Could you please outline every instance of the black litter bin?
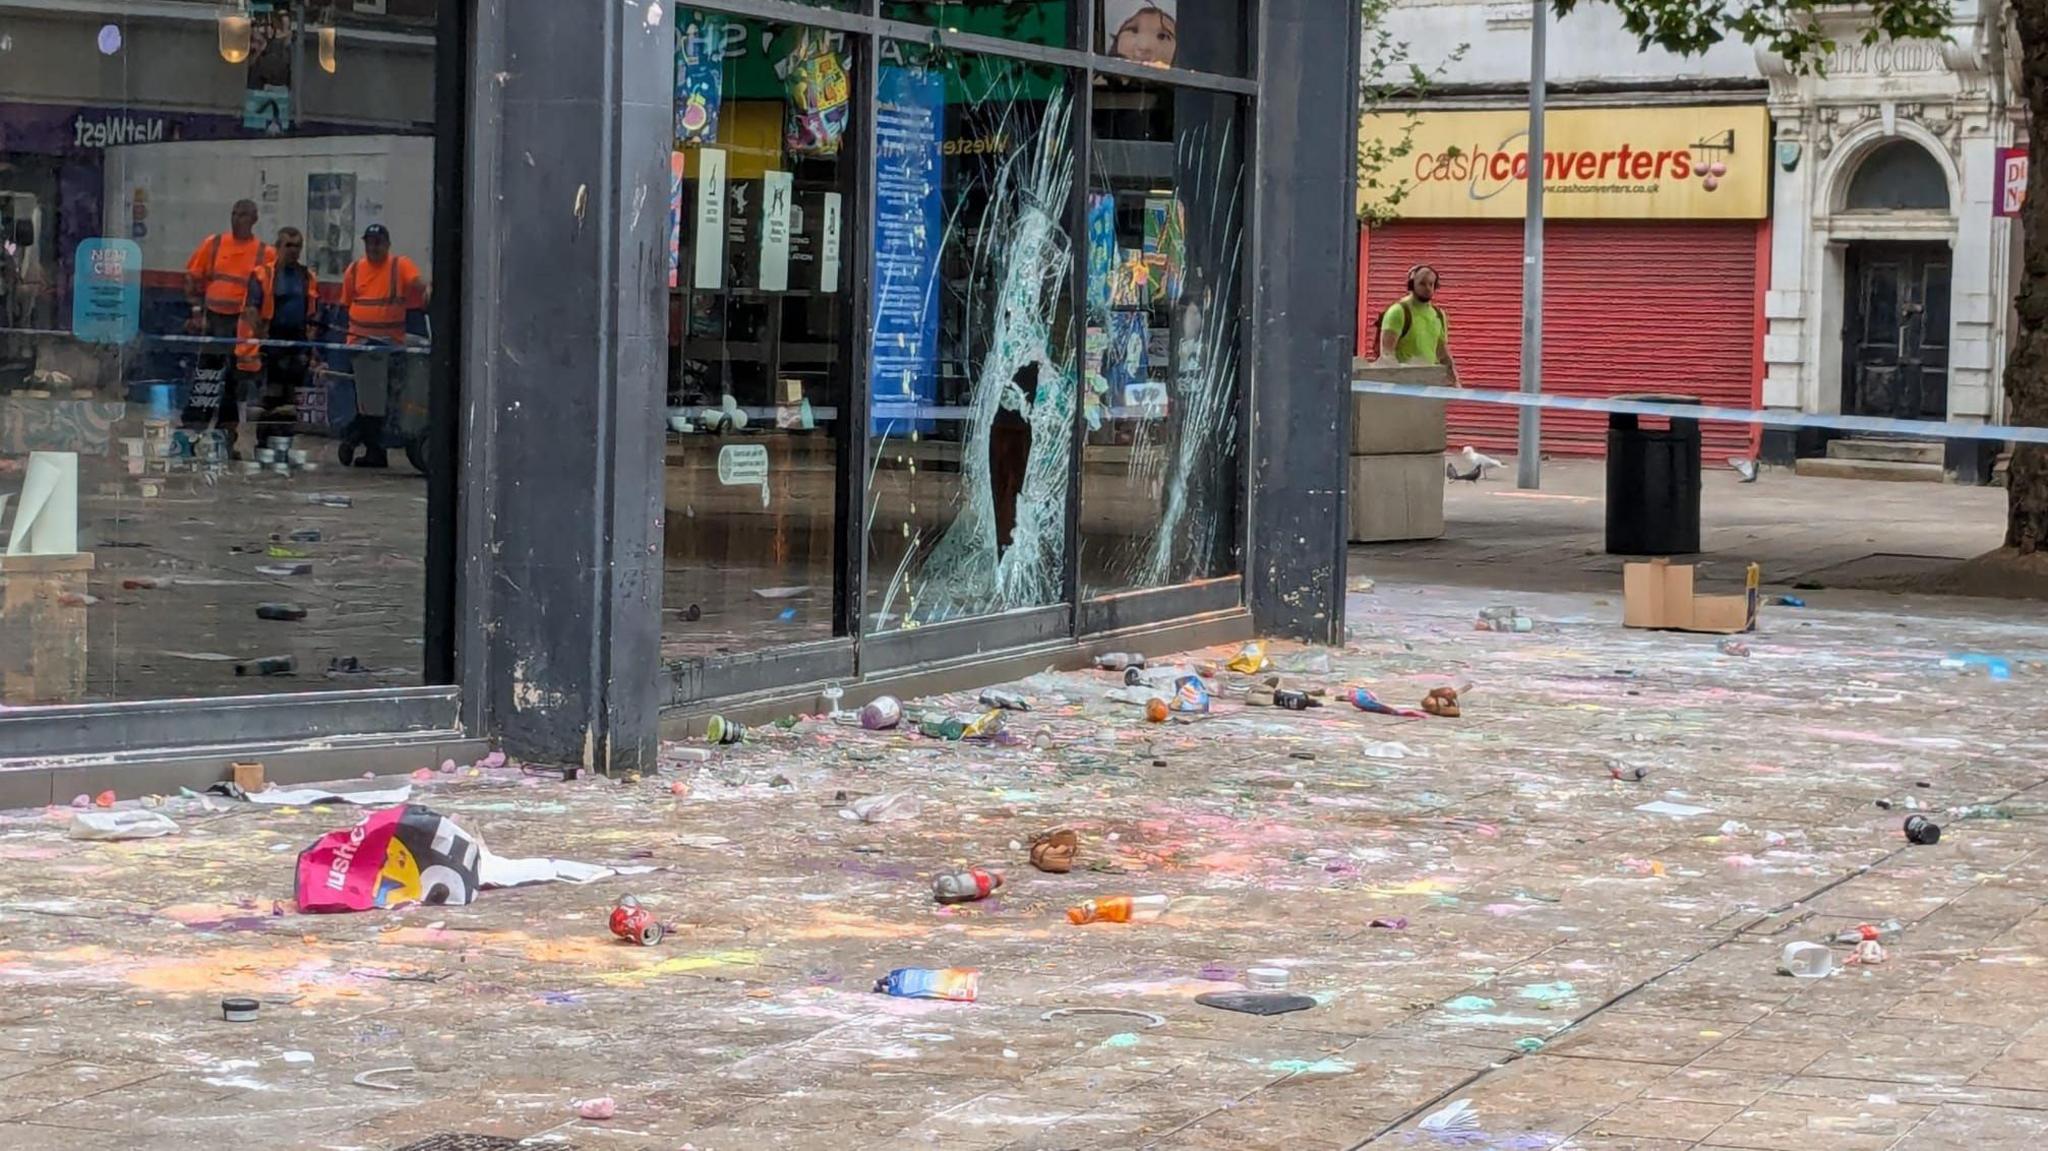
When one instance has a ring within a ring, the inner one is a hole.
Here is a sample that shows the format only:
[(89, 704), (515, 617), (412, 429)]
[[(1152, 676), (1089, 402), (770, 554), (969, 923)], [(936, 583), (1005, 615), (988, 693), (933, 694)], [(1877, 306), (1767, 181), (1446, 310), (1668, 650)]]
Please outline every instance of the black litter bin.
[[(1610, 413), (1607, 437), (1606, 482), (1606, 549), (1609, 554), (1662, 556), (1698, 553), (1700, 546), (1701, 439), (1698, 419), (1672, 417), (1666, 429), (1644, 428), (1636, 414)], [(1698, 397), (1660, 394), (1638, 394), (1614, 397), (1630, 401), (1698, 405)]]

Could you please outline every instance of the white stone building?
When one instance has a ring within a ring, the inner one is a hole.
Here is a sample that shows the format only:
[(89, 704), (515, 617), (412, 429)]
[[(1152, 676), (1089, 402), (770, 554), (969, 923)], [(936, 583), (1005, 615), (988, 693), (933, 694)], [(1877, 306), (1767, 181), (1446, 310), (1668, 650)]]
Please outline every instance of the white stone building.
[[(1998, 6), (1957, 0), (1952, 41), (1863, 44), (1853, 16), (1841, 15), (1824, 74), (1794, 75), (1775, 56), (1727, 42), (1696, 58), (1639, 49), (1613, 9), (1595, 3), (1551, 24), (1548, 40), (1551, 107), (1653, 108), (1719, 102), (1761, 103), (1771, 119), (1766, 268), (1757, 268), (1761, 308), (1755, 400), (1772, 409), (1995, 423), (2004, 409), (2000, 380), (2008, 342), (2019, 245), (2015, 220), (2000, 212), (2014, 169), (2002, 150), (2024, 141), (2016, 90), (2016, 39), (2002, 33)], [(1526, 106), (1531, 6), (1467, 0), (1407, 0), (1389, 16), (1389, 28), (1425, 69), (1465, 45), (1463, 57), (1449, 63), (1422, 113)], [(1820, 456), (1835, 433), (1765, 434), (1763, 449), (1771, 457)], [(1953, 440), (1946, 465), (1967, 481), (1988, 475), (1986, 454)]]

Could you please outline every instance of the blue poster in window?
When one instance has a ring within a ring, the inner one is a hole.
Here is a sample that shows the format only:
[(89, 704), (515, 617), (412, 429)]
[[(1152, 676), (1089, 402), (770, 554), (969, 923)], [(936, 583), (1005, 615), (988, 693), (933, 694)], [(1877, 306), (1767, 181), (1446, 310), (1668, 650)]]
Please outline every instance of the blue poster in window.
[(97, 238), (83, 240), (77, 248), (72, 321), (73, 335), (82, 342), (121, 344), (133, 339), (138, 332), (141, 297), (142, 250), (135, 242), (125, 239)]
[(916, 406), (935, 401), (938, 315), (936, 272), (943, 227), (941, 144), (944, 132), (945, 82), (941, 72), (919, 68), (882, 67), (876, 116), (876, 180), (873, 228), (876, 278), (870, 360), (874, 426), (880, 432), (929, 428), (929, 421), (915, 419)]
[(1107, 320), (1111, 305), (1111, 282), (1117, 253), (1115, 197), (1108, 193), (1091, 193), (1088, 198), (1087, 316), (1091, 324), (1104, 324)]

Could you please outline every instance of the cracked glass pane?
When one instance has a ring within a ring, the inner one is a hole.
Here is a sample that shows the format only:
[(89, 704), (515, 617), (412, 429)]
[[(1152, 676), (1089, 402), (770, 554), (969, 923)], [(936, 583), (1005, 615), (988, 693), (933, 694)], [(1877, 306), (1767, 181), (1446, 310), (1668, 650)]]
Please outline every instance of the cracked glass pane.
[(925, 24), (952, 31), (993, 37), (1046, 46), (1070, 47), (1076, 0), (885, 0), (881, 13), (888, 18)]
[(1103, 77), (1095, 93), (1086, 253), (1087, 309), (1082, 366), (1082, 411), (1087, 428), (1082, 461), (1080, 569), (1083, 595), (1096, 596), (1238, 573), (1241, 557), (1239, 542), (1240, 290), (1244, 241), (1242, 112), (1235, 96)]
[(1069, 74), (1048, 66), (892, 43), (885, 45), (876, 115), (875, 273), (871, 359), (872, 416), (866, 561), (868, 630), (889, 630), (1063, 601), (1076, 395), (1070, 279), (1074, 255), (1067, 227), (1074, 177)]

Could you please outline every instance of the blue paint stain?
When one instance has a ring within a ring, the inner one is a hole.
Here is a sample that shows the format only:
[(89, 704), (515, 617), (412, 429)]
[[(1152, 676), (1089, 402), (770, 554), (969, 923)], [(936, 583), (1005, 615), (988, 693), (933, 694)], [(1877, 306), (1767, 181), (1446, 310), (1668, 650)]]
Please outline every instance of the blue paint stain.
[(1322, 1059), (1313, 1062), (1298, 1060), (1275, 1060), (1266, 1065), (1268, 1071), (1280, 1074), (1340, 1074), (1355, 1071), (1355, 1064), (1348, 1061), (1336, 1059)]
[(1103, 1041), (1101, 1046), (1115, 1048), (1129, 1048), (1137, 1046), (1141, 1040), (1137, 1034), (1125, 1032), (1113, 1035)]
[(1467, 995), (1450, 1001), (1444, 1005), (1449, 1010), (1463, 1012), (1476, 1012), (1489, 1010), (1496, 1006), (1493, 1000), (1477, 996)]
[(1576, 999), (1577, 995), (1574, 984), (1564, 981), (1554, 983), (1531, 985), (1520, 990), (1518, 994), (1521, 998), (1548, 1003)]

